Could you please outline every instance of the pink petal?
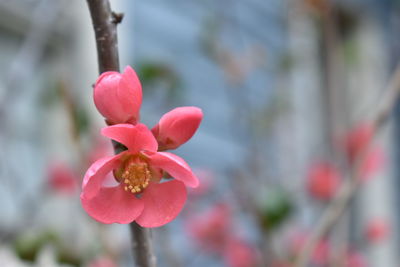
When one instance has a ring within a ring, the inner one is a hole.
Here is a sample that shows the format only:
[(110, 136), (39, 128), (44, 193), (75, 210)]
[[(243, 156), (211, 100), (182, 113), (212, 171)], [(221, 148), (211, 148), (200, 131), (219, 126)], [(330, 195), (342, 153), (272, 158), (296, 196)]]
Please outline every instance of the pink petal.
[(353, 164), (357, 156), (358, 157), (369, 144), (372, 141), (375, 129), (371, 123), (367, 122), (362, 122), (357, 125), (349, 131), (344, 141), (344, 145), (350, 162)]
[(167, 152), (157, 152), (149, 155), (150, 161), (150, 165), (153, 167), (160, 168), (167, 172), (174, 178), (184, 183), (186, 186), (195, 188), (199, 185), (199, 181), (192, 171), (188, 164), (181, 158), (174, 154)]
[(162, 183), (151, 183), (147, 189), (144, 192), (141, 199), (144, 203), (144, 208), (142, 213), (136, 220), (137, 223), (143, 227), (159, 227), (173, 220), (181, 211), (185, 203), (187, 195), (185, 185), (181, 182), (175, 180)]
[(315, 198), (321, 200), (330, 200), (336, 193), (341, 183), (342, 177), (338, 169), (332, 163), (328, 162), (315, 162), (311, 167), (308, 174), (307, 179), (307, 187), (310, 194)]
[(99, 222), (108, 224), (113, 223), (118, 223), (125, 224), (134, 221), (141, 213), (143, 211), (144, 203), (141, 199), (136, 198), (132, 193), (124, 191), (122, 186), (101, 188), (93, 198), (88, 198), (83, 194), (81, 194), (81, 198), (82, 206), (89, 215)]
[(364, 156), (360, 165), (360, 177), (363, 181), (367, 181), (368, 180), (378, 172), (382, 169), (385, 164), (386, 158), (385, 160), (385, 155), (383, 149), (380, 147), (376, 146), (369, 149)]
[(123, 74), (116, 72), (106, 72), (100, 75), (96, 82), (93, 95), (95, 104), (98, 110), (107, 120), (110, 124), (125, 123), (135, 123), (139, 118), (139, 111), (142, 100), (142, 91), (140, 83), (135, 73), (132, 68), (127, 67)]
[(142, 89), (141, 84), (137, 75), (135, 71), (128, 65), (125, 69), (121, 79), (119, 85), (117, 93), (118, 97), (120, 100), (122, 110), (127, 114), (133, 114), (133, 120), (127, 122), (136, 123), (139, 119), (139, 113), (142, 102)]
[(203, 115), (202, 110), (196, 107), (180, 107), (174, 109), (167, 113), (163, 115), (159, 122), (152, 130), (152, 131), (159, 143), (160, 149), (164, 150), (169, 149), (174, 149), (178, 147), (189, 140), (194, 134), (198, 128), (202, 119)]
[(85, 175), (83, 180), (82, 187), (82, 195), (86, 198), (91, 198), (95, 196), (100, 189), (104, 180), (106, 177), (106, 175), (119, 166), (121, 162), (119, 160), (125, 153), (121, 153), (115, 156), (105, 157), (98, 160), (90, 166)]
[(225, 261), (227, 266), (232, 267), (243, 267), (256, 266), (257, 258), (257, 252), (255, 248), (243, 241), (235, 238), (231, 238), (228, 243), (225, 250)]
[(158, 146), (157, 142), (149, 129), (143, 124), (132, 125), (130, 124), (119, 124), (103, 128), (101, 132), (103, 135), (123, 144), (127, 147), (130, 152), (135, 154), (142, 150), (150, 151), (152, 152), (157, 151)]
[(78, 178), (73, 170), (69, 166), (65, 164), (60, 162), (61, 163), (53, 163), (49, 166), (48, 173), (48, 184), (50, 188), (56, 192), (60, 193), (71, 194), (75, 193), (78, 188), (78, 184), (77, 182)]

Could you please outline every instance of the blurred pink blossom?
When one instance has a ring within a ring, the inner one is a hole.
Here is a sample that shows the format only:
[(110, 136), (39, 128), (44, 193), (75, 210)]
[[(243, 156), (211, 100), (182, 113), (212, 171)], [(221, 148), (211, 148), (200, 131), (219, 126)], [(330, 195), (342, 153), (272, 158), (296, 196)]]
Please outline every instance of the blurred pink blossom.
[(383, 167), (385, 163), (385, 155), (383, 149), (380, 147), (376, 146), (372, 148), (371, 148), (364, 157), (362, 164), (361, 162), (360, 171), (360, 177), (363, 181), (367, 181), (383, 168)]
[(205, 249), (212, 252), (221, 253), (223, 252), (228, 240), (231, 233), (232, 223), (231, 212), (229, 207), (225, 203), (221, 203), (212, 207), (208, 210), (195, 216), (189, 218), (187, 222), (187, 229), (190, 235), (194, 238), (196, 243)]
[(345, 267), (368, 267), (367, 262), (363, 255), (356, 251), (349, 251), (347, 254)]
[(49, 188), (56, 192), (60, 193), (69, 194), (73, 194), (77, 191), (78, 187), (78, 183), (77, 181), (78, 177), (75, 173), (70, 167), (63, 163), (51, 163), (48, 169), (48, 182)]
[(318, 162), (313, 164), (309, 170), (307, 178), (307, 188), (310, 195), (317, 199), (324, 200), (329, 200), (334, 196), (338, 189), (342, 180), (341, 175), (339, 171), (335, 166), (328, 162)]
[[(325, 240), (320, 240), (317, 244), (311, 256), (311, 262), (314, 264), (318, 265), (322, 265), (322, 266), (328, 263), (331, 246), (329, 242), (328, 241), (324, 239)], [(289, 237), (289, 251), (292, 256), (292, 257), (296, 257), (300, 252), (302, 249), (305, 243), (309, 237), (309, 233), (305, 232), (297, 231)]]
[(375, 130), (372, 124), (364, 122), (357, 125), (352, 129), (348, 133), (344, 140), (344, 146), (350, 163), (354, 163), (355, 159), (361, 155), (359, 154), (364, 152), (364, 151), (372, 140)]
[(88, 265), (88, 267), (118, 267), (118, 265), (113, 260), (108, 257), (107, 257), (101, 256), (103, 257), (99, 257), (91, 261)]
[(232, 267), (251, 267), (256, 266), (257, 262), (257, 257), (258, 257), (256, 249), (249, 244), (239, 239), (233, 238), (234, 239), (229, 239), (225, 248), (224, 257), (227, 266)]
[(387, 239), (388, 235), (389, 235), (390, 229), (388, 222), (383, 218), (378, 217), (368, 221), (366, 226), (365, 233), (367, 240), (373, 243), (377, 243)]

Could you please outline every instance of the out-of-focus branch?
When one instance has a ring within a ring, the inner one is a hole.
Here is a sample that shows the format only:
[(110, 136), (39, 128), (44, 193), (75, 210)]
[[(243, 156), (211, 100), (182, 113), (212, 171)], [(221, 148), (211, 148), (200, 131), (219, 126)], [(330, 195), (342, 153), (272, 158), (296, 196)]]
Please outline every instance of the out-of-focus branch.
[[(333, 227), (348, 206), (350, 201), (357, 191), (361, 184), (359, 177), (360, 177), (360, 165), (364, 160), (365, 156), (368, 151), (368, 147), (365, 147), (358, 157), (350, 173), (350, 179), (345, 180), (339, 191), (333, 200), (326, 209), (317, 223), (309, 238), (306, 242), (302, 250), (299, 254), (295, 262), (295, 266), (299, 267), (303, 267), (307, 266), (311, 255), (320, 239), (326, 235)], [(375, 130), (374, 132), (375, 136), (388, 119), (400, 95), (400, 65), (398, 65), (393, 74), (378, 106), (374, 113), (368, 118)]]
[[(87, 0), (91, 16), (96, 39), (99, 68), (99, 73), (107, 71), (119, 71), (118, 43), (117, 40), (117, 24), (121, 22), (123, 15), (112, 12), (110, 5), (108, 0)], [(136, 266), (141, 267), (152, 267), (156, 266), (156, 258), (152, 249), (150, 234), (150, 230), (139, 226), (139, 225), (134, 222), (130, 224), (130, 228), (132, 236), (132, 241), (133, 253), (135, 257)], [(120, 149), (119, 144), (113, 142), (115, 152), (118, 153)]]
[[(4, 86), (7, 90), (4, 96), (0, 101), (0, 119), (5, 119), (7, 108), (10, 104), (12, 104), (16, 97), (21, 95), (21, 92), (26, 88), (25, 83), (30, 81), (35, 69), (43, 54), (48, 43), (48, 40), (53, 32), (54, 24), (61, 7), (61, 1), (56, 1), (42, 0), (34, 10), (31, 19), (31, 26), (15, 58), (10, 65), (9, 71), (4, 81)], [(4, 122), (2, 122), (0, 127), (5, 127)]]

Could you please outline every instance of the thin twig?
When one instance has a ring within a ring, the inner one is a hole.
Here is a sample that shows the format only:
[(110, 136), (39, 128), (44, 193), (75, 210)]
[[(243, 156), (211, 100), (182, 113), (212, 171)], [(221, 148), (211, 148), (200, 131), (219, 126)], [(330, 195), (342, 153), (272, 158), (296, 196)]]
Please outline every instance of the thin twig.
[[(302, 250), (299, 254), (295, 262), (295, 266), (299, 267), (303, 267), (307, 266), (311, 255), (319, 241), (323, 237), (331, 230), (348, 206), (348, 204), (359, 188), (361, 184), (359, 177), (360, 177), (360, 165), (364, 160), (369, 148), (366, 146), (357, 158), (355, 163), (351, 170), (350, 178), (345, 181), (337, 194), (325, 211), (316, 225), (308, 240), (306, 242)], [(375, 112), (371, 115), (369, 119), (375, 130), (374, 133), (375, 137), (377, 133), (388, 119), (400, 95), (400, 65), (398, 65), (389, 82), (389, 83)]]
[[(99, 67), (99, 73), (107, 71), (119, 71), (118, 43), (117, 40), (117, 24), (122, 21), (123, 15), (119, 13), (113, 13), (108, 0), (87, 0), (91, 16), (96, 39)], [(143, 228), (134, 222), (130, 224), (132, 239), (133, 254), (137, 267), (156, 267), (156, 259), (152, 247), (149, 229)], [(121, 147), (118, 143), (113, 142), (115, 154), (116, 153), (120, 152)]]

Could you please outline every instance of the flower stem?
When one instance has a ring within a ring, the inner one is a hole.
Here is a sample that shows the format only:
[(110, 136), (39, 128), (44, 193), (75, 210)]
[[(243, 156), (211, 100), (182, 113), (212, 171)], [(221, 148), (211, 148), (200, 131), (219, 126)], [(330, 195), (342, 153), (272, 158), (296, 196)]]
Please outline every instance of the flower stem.
[(153, 252), (152, 244), (151, 239), (151, 229), (140, 227), (136, 222), (132, 222), (130, 225), (131, 234), (132, 238), (132, 246), (137, 267), (156, 267), (156, 258)]
[[(99, 73), (107, 71), (119, 71), (118, 43), (117, 40), (117, 24), (122, 21), (123, 15), (112, 12), (110, 5), (108, 0), (87, 0), (88, 5), (91, 16), (96, 39), (99, 69)], [(143, 228), (134, 222), (131, 222), (130, 227), (134, 259), (137, 267), (156, 267), (156, 258), (151, 245), (150, 231), (149, 229)], [(124, 148), (118, 142), (113, 142), (115, 154), (121, 152)]]

